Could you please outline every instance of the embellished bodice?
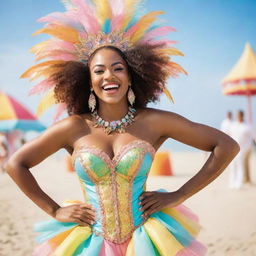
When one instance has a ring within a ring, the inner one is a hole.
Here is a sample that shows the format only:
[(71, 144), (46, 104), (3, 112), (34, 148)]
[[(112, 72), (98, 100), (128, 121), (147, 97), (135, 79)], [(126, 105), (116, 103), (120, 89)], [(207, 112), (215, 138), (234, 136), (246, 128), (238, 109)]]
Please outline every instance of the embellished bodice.
[(155, 152), (153, 146), (146, 141), (142, 140), (134, 140), (122, 147), (116, 156), (112, 159), (102, 150), (93, 146), (83, 146), (77, 149), (73, 154), (73, 158), (75, 170), (79, 177), (82, 187), (84, 193), (85, 201), (93, 206), (96, 210), (96, 222), (92, 226), (92, 231), (97, 234), (102, 236), (106, 239), (116, 243), (122, 243), (131, 237), (133, 231), (146, 221), (142, 218), (139, 203), (139, 197), (145, 189), (145, 184), (153, 159)]

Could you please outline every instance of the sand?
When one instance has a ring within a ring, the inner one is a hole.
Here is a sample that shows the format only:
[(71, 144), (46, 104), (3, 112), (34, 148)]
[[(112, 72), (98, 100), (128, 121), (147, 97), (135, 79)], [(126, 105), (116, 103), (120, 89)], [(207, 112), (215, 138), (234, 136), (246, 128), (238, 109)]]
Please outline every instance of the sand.
[[(198, 239), (208, 247), (208, 255), (221, 256), (252, 256), (256, 255), (256, 186), (246, 187), (239, 190), (231, 190), (227, 187), (228, 179), (228, 169), (218, 178), (206, 188), (186, 201), (185, 204), (196, 212), (200, 219), (200, 222), (203, 227)], [(35, 246), (33, 228), (33, 223), (42, 220), (46, 220), (50, 218), (21, 193), (8, 175), (0, 173), (0, 256), (30, 256), (34, 246)], [(67, 199), (82, 199), (82, 195), (77, 177), (74, 173), (68, 173), (65, 169), (64, 161), (60, 155), (55, 155), (34, 168), (32, 170), (42, 188), (59, 203)], [(199, 170), (205, 159), (205, 155), (201, 152), (180, 152), (171, 154), (171, 161), (173, 166), (174, 176), (168, 177), (149, 177), (148, 182), (148, 189), (151, 190), (162, 188), (172, 191), (183, 184)], [(254, 183), (256, 183), (256, 155), (253, 155), (251, 162)]]

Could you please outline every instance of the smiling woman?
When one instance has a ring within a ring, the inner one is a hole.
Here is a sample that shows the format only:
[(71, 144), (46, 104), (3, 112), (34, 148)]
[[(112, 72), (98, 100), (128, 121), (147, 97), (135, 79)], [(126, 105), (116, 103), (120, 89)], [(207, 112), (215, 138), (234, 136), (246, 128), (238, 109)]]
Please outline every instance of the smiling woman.
[[(55, 86), (54, 90), (56, 99), (59, 103), (64, 102), (67, 106), (68, 114), (80, 114), (91, 112), (87, 103), (89, 99), (91, 83), (90, 78), (93, 80), (100, 77), (105, 71), (110, 72), (115, 71), (115, 74), (126, 72), (129, 80), (129, 84), (137, 97), (133, 107), (138, 108), (144, 107), (150, 102), (156, 102), (159, 98), (161, 92), (165, 91), (164, 85), (169, 74), (167, 67), (170, 66), (169, 58), (158, 55), (157, 49), (161, 49), (165, 45), (142, 45), (129, 49), (124, 53), (118, 48), (111, 46), (103, 46), (95, 51), (90, 57), (87, 65), (79, 62), (70, 61), (60, 64), (56, 64), (52, 67), (56, 72), (51, 74), (50, 79)], [(115, 55), (112, 60), (112, 62), (107, 65), (111, 65), (111, 69), (106, 69), (106, 65), (101, 62), (103, 53), (97, 54), (98, 52), (102, 52), (103, 48), (106, 56), (110, 50), (114, 51)], [(96, 109), (98, 106), (98, 96), (96, 99)], [(177, 72), (182, 70), (177, 68)], [(153, 67), (155, 72), (151, 72)]]
[[(170, 27), (162, 27), (154, 23), (159, 12), (151, 12), (139, 18), (138, 1), (128, 0), (95, 0), (91, 2), (79, 0), (66, 0), (67, 13), (53, 13), (40, 20), (49, 23), (37, 33), (47, 33), (56, 37), (33, 47), (38, 59), (47, 58), (51, 59), (34, 66), (26, 71), (23, 75), (32, 79), (43, 76), (44, 80), (34, 87), (34, 91), (44, 91), (49, 89), (53, 99), (60, 103), (64, 103), (70, 116), (49, 128), (38, 138), (28, 143), (13, 155), (7, 165), (7, 171), (24, 193), (55, 220), (36, 224), (36, 230), (42, 234), (37, 240), (42, 244), (35, 250), (34, 255), (76, 256), (80, 255), (97, 256), (152, 256), (159, 255), (166, 256), (205, 255), (206, 249), (195, 239), (200, 229), (197, 217), (181, 203), (206, 186), (221, 173), (238, 152), (239, 148), (236, 142), (223, 133), (213, 128), (190, 121), (174, 113), (147, 108), (147, 103), (157, 101), (162, 91), (171, 99), (170, 94), (166, 87), (166, 79), (184, 71), (180, 66), (170, 60), (170, 55), (182, 55), (177, 49), (170, 47), (172, 41), (156, 38), (174, 30)], [(209, 158), (199, 172), (176, 191), (146, 191), (146, 180), (157, 149), (168, 137), (206, 151), (211, 151)], [(65, 148), (72, 155), (74, 168), (80, 180), (84, 194), (84, 202), (62, 207), (45, 193), (36, 182), (29, 169), (36, 165), (61, 148)]]

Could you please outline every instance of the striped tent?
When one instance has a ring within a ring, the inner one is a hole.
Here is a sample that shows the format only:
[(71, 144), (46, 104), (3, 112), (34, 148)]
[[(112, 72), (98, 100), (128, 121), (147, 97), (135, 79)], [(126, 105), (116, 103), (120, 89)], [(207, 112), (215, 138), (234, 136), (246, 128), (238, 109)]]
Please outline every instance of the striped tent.
[(246, 43), (244, 50), (239, 60), (223, 80), (222, 83), (222, 91), (224, 95), (240, 95), (248, 97), (248, 114), (250, 122), (252, 122), (252, 102), (251, 97), (256, 94), (256, 56), (252, 48), (249, 43)]
[(0, 92), (0, 131), (4, 132), (8, 132), (14, 130), (20, 130), (24, 132), (33, 130), (36, 131), (43, 131), (46, 127), (38, 121), (34, 115), (29, 111), (20, 103), (11, 96), (6, 94), (7, 93)]

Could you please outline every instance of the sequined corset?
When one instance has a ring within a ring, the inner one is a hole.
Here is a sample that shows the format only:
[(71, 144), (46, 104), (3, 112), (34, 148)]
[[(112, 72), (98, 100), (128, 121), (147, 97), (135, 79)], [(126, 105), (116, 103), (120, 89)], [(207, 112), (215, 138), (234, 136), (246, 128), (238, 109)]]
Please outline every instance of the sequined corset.
[(141, 140), (135, 140), (122, 147), (116, 156), (112, 159), (103, 151), (98, 148), (91, 146), (85, 146), (81, 147), (75, 151), (73, 157), (75, 169), (80, 179), (85, 197), (85, 201), (93, 206), (97, 212), (96, 222), (92, 226), (92, 231), (97, 234), (102, 236), (106, 239), (116, 243), (121, 243), (131, 237), (133, 231), (145, 222), (141, 216), (142, 212), (139, 209), (139, 197), (145, 188), (145, 183), (151, 166), (155, 151), (152, 145), (145, 141)]

